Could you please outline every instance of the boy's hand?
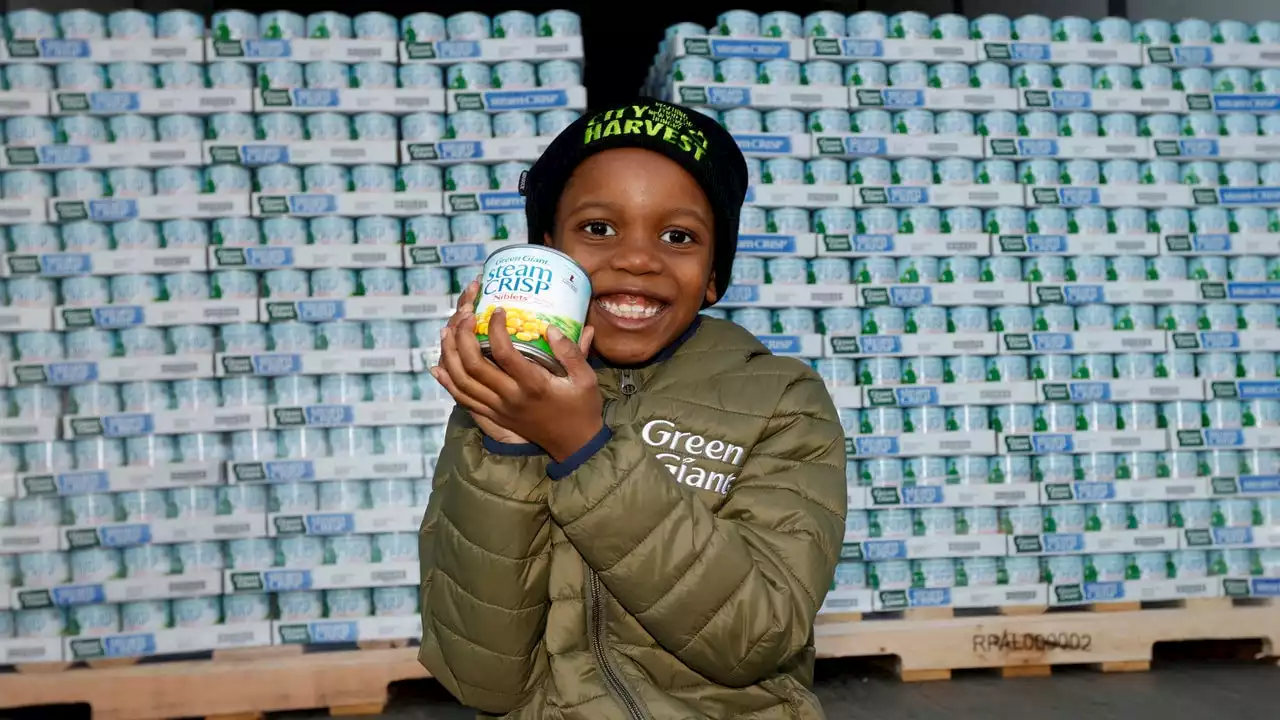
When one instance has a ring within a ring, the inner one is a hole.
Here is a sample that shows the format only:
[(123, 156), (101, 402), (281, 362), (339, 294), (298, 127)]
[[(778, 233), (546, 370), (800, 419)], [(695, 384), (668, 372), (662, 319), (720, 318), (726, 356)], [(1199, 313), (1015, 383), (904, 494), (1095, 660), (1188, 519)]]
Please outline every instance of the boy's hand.
[[(565, 377), (559, 377), (520, 354), (505, 333), (490, 335), (491, 361), (484, 357), (475, 335), (475, 319), (466, 300), (475, 296), (475, 289), (469, 287), (460, 304), (468, 307), (465, 312), (461, 309), (444, 333), (440, 366), (433, 369), (433, 374), (459, 403), (469, 410), (483, 430), (488, 426), (540, 445), (555, 461), (562, 461), (588, 443), (603, 427), (602, 402), (595, 375), (585, 358), (595, 331), (586, 327), (577, 346), (554, 327), (548, 329), (548, 342), (566, 372)], [(505, 328), (505, 312), (498, 308), (490, 323)]]

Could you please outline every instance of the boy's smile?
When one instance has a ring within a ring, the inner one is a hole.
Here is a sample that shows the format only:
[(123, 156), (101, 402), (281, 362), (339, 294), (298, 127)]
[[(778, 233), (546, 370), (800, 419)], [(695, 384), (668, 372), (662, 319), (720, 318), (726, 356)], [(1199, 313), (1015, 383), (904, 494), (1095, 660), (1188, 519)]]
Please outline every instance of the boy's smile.
[(624, 148), (595, 153), (576, 168), (560, 197), (549, 244), (574, 258), (589, 272), (594, 296), (588, 312), (588, 323), (596, 329), (593, 350), (613, 364), (628, 365), (646, 362), (677, 338), (688, 328), (703, 305), (716, 299), (712, 268), (714, 245), (714, 214), (702, 187), (680, 165), (658, 153), (640, 149)]

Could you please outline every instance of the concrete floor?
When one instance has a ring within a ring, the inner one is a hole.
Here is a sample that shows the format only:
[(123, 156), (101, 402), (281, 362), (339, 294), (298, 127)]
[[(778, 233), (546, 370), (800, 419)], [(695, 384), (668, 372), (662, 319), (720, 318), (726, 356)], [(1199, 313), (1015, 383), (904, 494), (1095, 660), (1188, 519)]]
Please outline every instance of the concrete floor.
[[(1280, 698), (1280, 668), (1263, 664), (1227, 662), (1201, 663), (1158, 663), (1151, 673), (1105, 675), (1081, 669), (1058, 669), (1052, 678), (1007, 680), (982, 672), (958, 673), (951, 682), (904, 684), (860, 661), (820, 661), (816, 688), (830, 720), (1081, 720), (1133, 720), (1137, 718), (1168, 720), (1222, 718), (1249, 720), (1276, 717)], [(439, 685), (426, 681), (397, 685), (383, 720), (473, 720), (474, 714), (453, 702)], [(272, 719), (321, 720), (327, 712), (272, 714)]]

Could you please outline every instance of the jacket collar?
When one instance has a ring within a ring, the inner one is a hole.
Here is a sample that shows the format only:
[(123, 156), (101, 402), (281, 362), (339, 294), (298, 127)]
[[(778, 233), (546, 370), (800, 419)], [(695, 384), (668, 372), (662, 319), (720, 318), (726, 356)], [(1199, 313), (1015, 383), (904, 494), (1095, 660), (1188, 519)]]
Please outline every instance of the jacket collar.
[(670, 344), (647, 361), (631, 365), (614, 365), (593, 352), (589, 358), (590, 365), (596, 369), (642, 369), (663, 362), (669, 359), (691, 338), (695, 335), (702, 323), (703, 315), (697, 314), (687, 329)]

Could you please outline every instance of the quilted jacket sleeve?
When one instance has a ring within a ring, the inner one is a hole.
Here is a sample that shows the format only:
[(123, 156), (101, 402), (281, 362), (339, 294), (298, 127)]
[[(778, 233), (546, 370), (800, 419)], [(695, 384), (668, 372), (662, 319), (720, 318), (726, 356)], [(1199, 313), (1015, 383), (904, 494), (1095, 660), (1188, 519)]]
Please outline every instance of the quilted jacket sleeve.
[(501, 715), (521, 706), (536, 691), (548, 666), (543, 644), (549, 601), (550, 532), (547, 499), (546, 455), (535, 445), (504, 445), (485, 438), (464, 410), (454, 409), (434, 478), (433, 491), (420, 533), (421, 591), (423, 639), (418, 659), (462, 704)]
[(744, 687), (772, 674), (809, 644), (814, 619), (832, 580), (843, 537), (847, 503), (843, 433), (828, 392), (815, 374), (797, 375), (786, 390), (719, 510), (714, 513), (692, 492), (674, 482), (669, 471), (649, 454), (638, 427), (624, 425), (607, 430), (613, 434), (583, 463), (551, 487), (552, 515), (613, 595), (663, 647), (706, 678), (725, 686)]

